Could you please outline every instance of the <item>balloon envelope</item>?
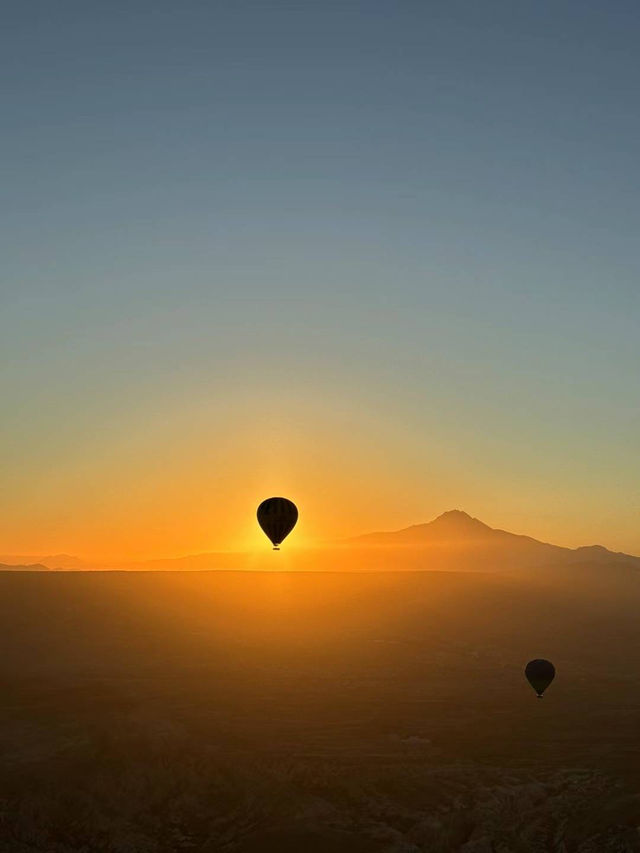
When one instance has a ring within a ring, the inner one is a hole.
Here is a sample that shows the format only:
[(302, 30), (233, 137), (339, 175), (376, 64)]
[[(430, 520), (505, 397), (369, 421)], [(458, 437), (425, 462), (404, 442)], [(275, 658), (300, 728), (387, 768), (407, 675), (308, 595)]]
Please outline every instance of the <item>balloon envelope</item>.
[(542, 659), (536, 659), (531, 661), (526, 665), (525, 672), (525, 676), (537, 694), (539, 698), (542, 698), (543, 693), (553, 680), (555, 676), (555, 667), (550, 661)]
[(258, 523), (273, 545), (275, 550), (291, 531), (297, 522), (298, 516), (298, 510), (293, 502), (283, 497), (273, 497), (263, 501), (259, 506), (257, 512)]

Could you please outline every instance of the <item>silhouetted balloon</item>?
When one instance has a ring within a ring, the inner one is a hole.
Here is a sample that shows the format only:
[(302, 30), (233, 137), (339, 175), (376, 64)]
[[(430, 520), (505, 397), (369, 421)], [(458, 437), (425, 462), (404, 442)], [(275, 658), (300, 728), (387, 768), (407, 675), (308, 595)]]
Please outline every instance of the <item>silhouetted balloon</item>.
[(525, 676), (537, 694), (538, 698), (542, 698), (544, 692), (554, 679), (555, 675), (555, 667), (550, 661), (542, 659), (536, 659), (529, 662), (525, 669)]
[(278, 497), (273, 497), (263, 501), (258, 507), (257, 514), (258, 523), (273, 545), (275, 550), (279, 550), (279, 546), (294, 527), (298, 518), (298, 510), (294, 503), (286, 498)]

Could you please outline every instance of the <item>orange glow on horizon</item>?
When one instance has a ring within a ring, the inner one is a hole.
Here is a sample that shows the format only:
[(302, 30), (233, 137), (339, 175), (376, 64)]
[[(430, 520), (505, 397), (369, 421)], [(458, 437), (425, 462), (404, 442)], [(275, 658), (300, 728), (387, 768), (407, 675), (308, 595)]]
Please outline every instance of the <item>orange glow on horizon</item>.
[[(550, 496), (544, 482), (537, 491), (515, 491), (511, 480), (464, 459), (454, 438), (438, 441), (419, 425), (391, 411), (369, 411), (327, 391), (324, 396), (298, 393), (297, 404), (256, 393), (235, 400), (227, 411), (201, 401), (173, 408), (171, 416), (129, 421), (108, 439), (91, 435), (64, 461), (31, 475), (27, 472), (6, 495), (0, 518), (0, 552), (9, 555), (71, 554), (103, 563), (159, 559), (215, 552), (247, 552), (278, 557), (369, 532), (398, 529), (430, 520), (451, 507), (464, 507), (489, 524), (572, 547), (599, 542), (616, 550), (638, 553), (631, 540), (625, 547), (626, 517), (616, 529), (604, 515), (599, 529), (584, 522), (585, 501), (593, 501), (592, 514), (598, 512), (607, 495), (586, 493), (569, 516), (563, 496)], [(274, 494), (290, 497), (300, 509), (299, 521), (278, 555), (271, 552), (271, 546), (256, 522), (256, 509), (261, 500)]]

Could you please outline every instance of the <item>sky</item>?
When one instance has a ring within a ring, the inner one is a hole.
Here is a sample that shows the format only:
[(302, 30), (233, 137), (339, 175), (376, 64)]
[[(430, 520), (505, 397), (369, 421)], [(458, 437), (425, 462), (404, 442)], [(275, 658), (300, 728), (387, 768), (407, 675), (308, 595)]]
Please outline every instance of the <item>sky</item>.
[(640, 555), (640, 248), (640, 113), (638, 109), (640, 12), (636, 3), (575, 1), (287, 2), (129, 0), (109, 3), (31, 0), (6, 6), (0, 40), (2, 79), (0, 278), (0, 471), (0, 552), (141, 557), (166, 556), (261, 545), (254, 509), (265, 496), (286, 494), (300, 506), (299, 545), (416, 523), (458, 507), (493, 525), (570, 546), (595, 543)]

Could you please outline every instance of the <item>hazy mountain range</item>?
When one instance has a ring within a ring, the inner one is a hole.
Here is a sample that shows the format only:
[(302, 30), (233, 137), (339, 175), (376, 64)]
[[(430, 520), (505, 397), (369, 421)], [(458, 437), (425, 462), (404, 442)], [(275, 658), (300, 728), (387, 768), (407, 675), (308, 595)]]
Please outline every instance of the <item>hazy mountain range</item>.
[[(314, 549), (289, 549), (289, 569), (312, 570), (406, 570), (509, 571), (529, 568), (595, 566), (636, 570), (640, 569), (640, 557), (611, 551), (597, 544), (573, 549), (542, 542), (531, 537), (493, 528), (460, 510), (450, 510), (429, 522), (390, 532), (375, 532)], [(175, 558), (158, 559), (134, 562), (101, 564), (65, 554), (47, 556), (35, 555), (0, 555), (0, 570), (11, 571), (83, 570), (98, 569), (141, 570), (266, 569), (281, 568), (277, 557), (266, 544), (264, 553), (256, 555), (238, 552), (207, 553)]]
[(393, 552), (404, 567), (418, 568), (421, 563), (426, 568), (480, 570), (500, 570), (530, 567), (604, 563), (617, 566), (640, 569), (640, 557), (610, 551), (600, 545), (589, 545), (573, 549), (542, 542), (531, 537), (493, 528), (459, 510), (452, 510), (444, 513), (431, 522), (412, 526), (398, 531), (372, 533), (350, 540), (348, 545), (371, 554), (381, 550), (385, 563)]

